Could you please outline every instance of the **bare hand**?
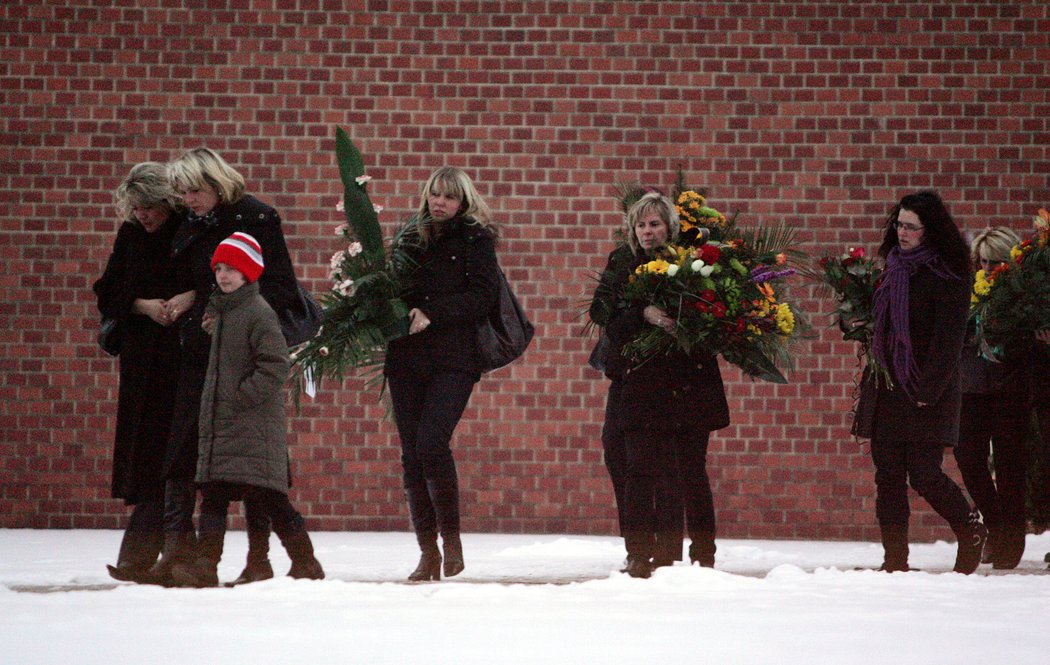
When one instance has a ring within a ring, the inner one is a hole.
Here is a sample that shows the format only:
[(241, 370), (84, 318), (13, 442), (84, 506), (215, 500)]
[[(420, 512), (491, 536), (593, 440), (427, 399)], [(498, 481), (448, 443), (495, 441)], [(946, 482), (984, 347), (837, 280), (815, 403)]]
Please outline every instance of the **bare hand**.
[(212, 335), (214, 332), (215, 325), (215, 321), (214, 317), (210, 314), (205, 313), (202, 318), (201, 327), (207, 334)]
[(167, 302), (167, 314), (171, 321), (173, 322), (188, 311), (193, 304), (195, 300), (196, 295), (194, 291), (188, 291), (172, 297)]
[(166, 301), (159, 299), (136, 299), (133, 304), (133, 312), (147, 316), (157, 324), (165, 327), (171, 325), (172, 321), (168, 318), (166, 308)]
[(1050, 344), (1050, 329), (1043, 329), (1035, 332), (1035, 339), (1045, 344)]
[(409, 331), (410, 334), (415, 334), (421, 332), (427, 328), (431, 323), (428, 317), (418, 308), (414, 308), (409, 311), (410, 324)]
[(675, 325), (674, 319), (670, 318), (665, 311), (658, 307), (651, 305), (643, 309), (643, 318), (649, 323), (657, 326), (668, 332), (672, 331)]

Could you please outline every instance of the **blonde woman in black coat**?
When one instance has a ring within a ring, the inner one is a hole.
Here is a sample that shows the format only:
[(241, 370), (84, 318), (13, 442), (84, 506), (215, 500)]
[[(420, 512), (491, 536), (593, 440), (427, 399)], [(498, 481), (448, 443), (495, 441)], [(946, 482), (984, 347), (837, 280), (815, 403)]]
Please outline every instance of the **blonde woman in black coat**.
[[(447, 578), (459, 574), (465, 567), (460, 531), (459, 486), (450, 441), (482, 370), (476, 344), (477, 328), (496, 302), (498, 269), (494, 247), (496, 235), (490, 224), (491, 214), (467, 175), (456, 167), (443, 167), (434, 172), (423, 187), (421, 206), (411, 228), (405, 233), (405, 248), (415, 261), (412, 291), (406, 298), (411, 309), (409, 335), (391, 342), (384, 365), (402, 450), (403, 480), (413, 526), (421, 552), (419, 563), (408, 579), (412, 581), (439, 580), (442, 572)], [(438, 532), (442, 536), (443, 561), (437, 546)]]
[(892, 386), (869, 371), (864, 378), (852, 432), (858, 436), (871, 439), (871, 451), (876, 471), (876, 510), (885, 554), (883, 572), (909, 571), (908, 523), (910, 513), (907, 490), (909, 483), (953, 529), (959, 542), (954, 570), (969, 575), (980, 563), (986, 532), (977, 511), (972, 509), (958, 486), (941, 469), (944, 447), (954, 445), (958, 437), (961, 394), (959, 367), (968, 314), (970, 286), (968, 248), (941, 199), (934, 192), (925, 191), (903, 197), (887, 217), (885, 235), (878, 254), (886, 259), (886, 269), (875, 295), (873, 355), (890, 374)]
[(650, 260), (650, 254), (678, 236), (679, 220), (672, 201), (656, 192), (648, 193), (630, 208), (627, 215), (628, 243), (634, 255), (613, 281), (617, 295), (605, 329), (611, 343), (607, 371), (623, 377), (618, 410), (622, 414), (626, 456), (625, 504), (622, 529), (628, 556), (625, 572), (632, 577), (650, 577), (664, 511), (657, 510), (662, 498), (680, 493), (685, 506), (687, 528), (691, 541), (689, 549), (690, 562), (707, 567), (715, 566), (715, 509), (706, 467), (706, 455), (711, 432), (729, 426), (729, 412), (717, 358), (698, 349), (688, 355), (679, 350), (652, 357), (637, 366), (623, 354), (623, 347), (650, 325), (670, 330), (675, 323), (668, 313), (653, 305), (626, 304), (621, 295), (630, 275), (638, 265)]
[(116, 191), (117, 204), (123, 219), (104, 272), (94, 286), (101, 315), (117, 320), (121, 339), (119, 362), (120, 380), (113, 463), (112, 496), (134, 507), (123, 537), (116, 566), (108, 566), (111, 576), (120, 581), (153, 582), (147, 573), (161, 551), (164, 485), (162, 470), (178, 371), (179, 351), (178, 334), (167, 308), (169, 299), (177, 293), (170, 251), (172, 238), (185, 213), (167, 179), (165, 165), (149, 162), (135, 165)]

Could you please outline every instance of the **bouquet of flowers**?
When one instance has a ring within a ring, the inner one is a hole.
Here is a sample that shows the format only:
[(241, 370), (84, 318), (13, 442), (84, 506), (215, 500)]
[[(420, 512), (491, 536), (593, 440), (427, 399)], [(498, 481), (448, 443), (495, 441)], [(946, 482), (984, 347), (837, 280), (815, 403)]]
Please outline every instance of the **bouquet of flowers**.
[(836, 303), (834, 315), (844, 340), (860, 342), (860, 349), (858, 356), (862, 358), (865, 366), (875, 371), (877, 376), (889, 382), (889, 375), (876, 361), (872, 354), (873, 325), (872, 312), (874, 295), (880, 281), (883, 270), (873, 259), (867, 257), (864, 248), (850, 248), (844, 255), (824, 257), (818, 260), (819, 269), (815, 275), (819, 282), (833, 292)]
[(1015, 351), (1023, 352), (1030, 348), (1036, 331), (1050, 329), (1050, 241), (1050, 212), (1041, 208), (1033, 219), (1036, 233), (1011, 250), (1011, 260), (999, 266), (989, 273), (981, 270), (976, 273), (971, 302), (971, 313), (977, 320), (978, 340), (982, 347), (991, 349), (998, 356)]
[(336, 152), (344, 193), (343, 203), (338, 207), (344, 212), (347, 221), (335, 230), (345, 247), (332, 257), (330, 277), (334, 286), (319, 298), (324, 310), (322, 326), (317, 335), (292, 353), (296, 375), (316, 382), (327, 375), (342, 379), (346, 370), (380, 364), (383, 360), (388, 342), (408, 333), (407, 307), (402, 297), (410, 286), (407, 280), (414, 262), (405, 252), (407, 244), (404, 227), (392, 240), (390, 247), (385, 247), (378, 218), (381, 208), (372, 204), (367, 192), (367, 183), (371, 178), (365, 174), (362, 156), (342, 128), (336, 130)]
[(711, 239), (706, 232), (698, 234), (694, 245), (669, 245), (651, 261), (638, 267), (630, 277), (624, 293), (625, 300), (630, 303), (653, 304), (665, 310), (676, 323), (670, 332), (651, 326), (624, 348), (625, 353), (637, 363), (676, 347), (687, 353), (694, 347), (699, 346), (737, 366), (747, 375), (777, 383), (787, 383), (781, 369), (793, 366), (787, 343), (799, 338), (803, 327), (797, 311), (784, 298), (784, 279), (797, 271), (786, 265), (794, 240), (792, 231), (782, 226), (770, 232), (739, 233), (735, 238), (722, 242)]

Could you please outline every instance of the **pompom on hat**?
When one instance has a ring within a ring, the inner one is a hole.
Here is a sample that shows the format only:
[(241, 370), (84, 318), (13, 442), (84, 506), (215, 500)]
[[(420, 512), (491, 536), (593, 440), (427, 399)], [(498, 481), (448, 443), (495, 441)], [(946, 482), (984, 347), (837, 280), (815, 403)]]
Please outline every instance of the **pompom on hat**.
[(260, 245), (254, 237), (246, 233), (236, 232), (221, 242), (216, 249), (211, 260), (211, 266), (213, 270), (218, 263), (224, 263), (236, 269), (243, 274), (249, 284), (257, 281), (264, 269), (264, 264)]

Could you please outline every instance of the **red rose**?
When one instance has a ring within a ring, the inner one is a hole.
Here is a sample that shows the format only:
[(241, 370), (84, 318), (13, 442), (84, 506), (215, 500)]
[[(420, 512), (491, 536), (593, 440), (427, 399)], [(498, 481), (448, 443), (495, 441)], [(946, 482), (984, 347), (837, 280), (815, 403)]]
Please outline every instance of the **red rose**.
[(699, 250), (699, 257), (706, 265), (714, 265), (720, 259), (721, 253), (718, 247), (710, 245), (703, 245)]
[(711, 310), (715, 317), (719, 318), (723, 318), (727, 312), (727, 308), (725, 304), (721, 302), (716, 302), (712, 305)]
[(703, 313), (707, 313), (710, 311), (710, 307), (707, 303), (700, 301), (695, 301), (694, 306), (699, 312)]
[(865, 257), (866, 253), (863, 248), (858, 247), (856, 248), (851, 248), (849, 251), (849, 257), (856, 259), (861, 259)]

